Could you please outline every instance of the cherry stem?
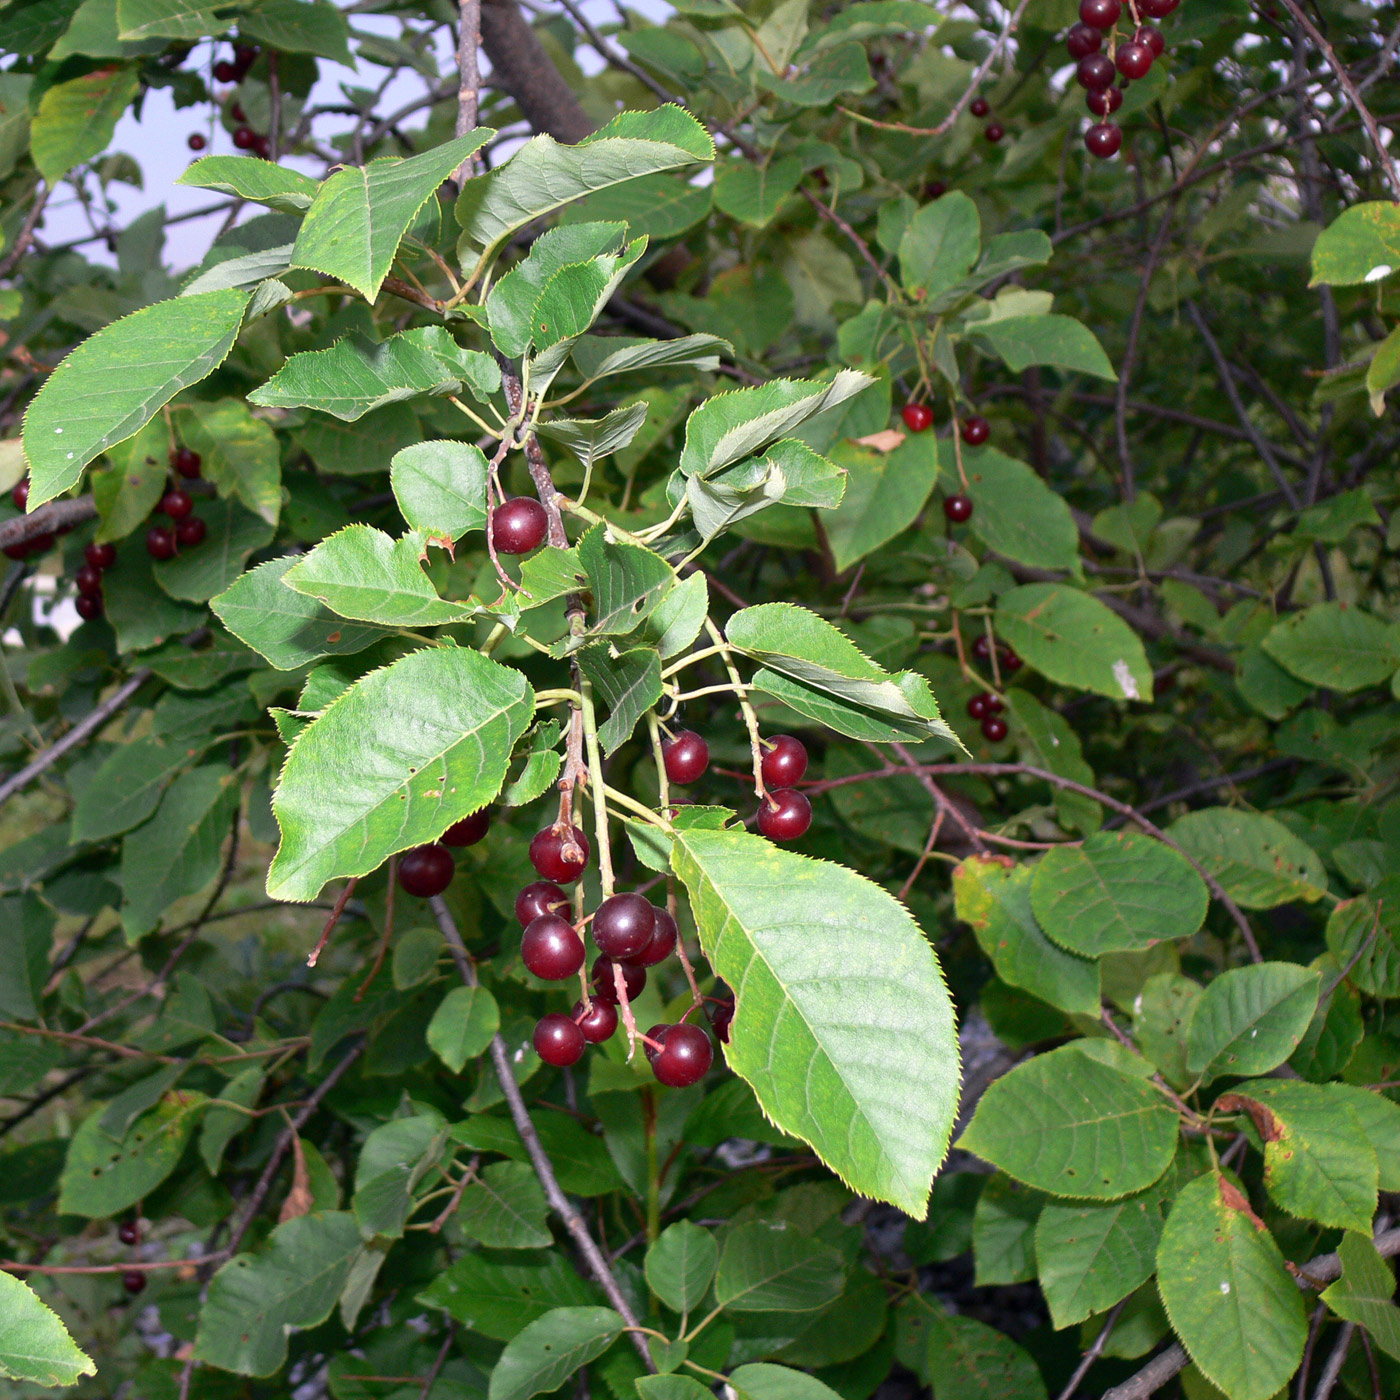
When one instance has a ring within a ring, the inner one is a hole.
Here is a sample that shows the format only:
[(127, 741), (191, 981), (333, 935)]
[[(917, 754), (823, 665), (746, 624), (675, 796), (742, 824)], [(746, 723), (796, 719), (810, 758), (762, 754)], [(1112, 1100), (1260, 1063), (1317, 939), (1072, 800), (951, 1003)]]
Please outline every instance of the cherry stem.
[(952, 416), (952, 436), (956, 467), (962, 490), (964, 494), (968, 493), (968, 484), (964, 467), (961, 449), (961, 430), (958, 416), (956, 395), (950, 390), (950, 404)]
[(390, 857), (387, 875), (387, 886), (385, 900), (385, 917), (384, 928), (370, 972), (357, 991), (353, 1000), (355, 1004), (360, 1003), (382, 969), (393, 934), (394, 929), (398, 857), (397, 853)]
[(721, 655), (727, 672), (736, 691), (738, 700), (750, 737), (755, 793), (761, 800), (766, 794), (762, 773), (762, 744), (756, 712), (747, 697), (747, 689), (744, 685), (733, 662), (732, 651), (714, 622), (707, 616), (705, 620), (705, 629)]
[(612, 970), (620, 1015), (627, 1035), (629, 1046), (627, 1060), (629, 1064), (634, 1057), (637, 1039), (642, 1038), (637, 1029), (634, 1015), (629, 1002), (623, 970), (620, 963), (614, 962)]
[(334, 905), (317, 943), (307, 958), (307, 967), (315, 967), (341, 917), (348, 902), (358, 882), (358, 877), (351, 877), (343, 888)]
[(574, 1018), (576, 1024), (589, 1015), (592, 1009), (592, 1001), (588, 979), (585, 969), (585, 965), (581, 964), (578, 973), (581, 990), (582, 1013)]
[(580, 678), (579, 689), (581, 703), (580, 707), (594, 810), (600, 876), (603, 899), (610, 897), (614, 891), (614, 876), (609, 838), (606, 786), (598, 741), (596, 720), (591, 683), (585, 678)]

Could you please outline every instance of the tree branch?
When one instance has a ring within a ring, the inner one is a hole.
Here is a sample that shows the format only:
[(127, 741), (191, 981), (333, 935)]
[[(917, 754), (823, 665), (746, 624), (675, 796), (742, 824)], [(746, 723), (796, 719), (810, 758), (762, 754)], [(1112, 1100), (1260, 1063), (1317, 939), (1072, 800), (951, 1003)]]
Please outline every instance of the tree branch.
[(563, 143), (576, 143), (596, 128), (549, 56), (514, 0), (483, 0), (480, 13), (481, 44), (492, 65), (492, 82), (510, 95), (536, 133), (546, 133)]
[[(468, 134), (477, 127), (480, 80), (478, 53), (481, 37), (481, 0), (460, 0), (459, 15), (458, 61), (459, 65), (458, 107), (454, 133), (459, 138)], [(476, 165), (476, 156), (471, 156), (455, 172), (454, 179), (459, 186), (470, 176)]]
[(86, 496), (75, 499), (52, 501), (29, 514), (17, 516), (0, 523), (0, 549), (25, 542), (44, 534), (54, 532), (63, 527), (73, 526), (95, 517), (97, 512), (92, 496)]

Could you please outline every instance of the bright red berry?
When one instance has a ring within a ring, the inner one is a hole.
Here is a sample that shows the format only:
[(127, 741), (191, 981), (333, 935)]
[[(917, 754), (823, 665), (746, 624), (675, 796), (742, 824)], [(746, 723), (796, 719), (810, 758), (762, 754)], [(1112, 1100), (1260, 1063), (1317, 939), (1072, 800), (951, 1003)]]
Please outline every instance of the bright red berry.
[(616, 961), (628, 961), (638, 958), (647, 948), (651, 940), (655, 924), (655, 909), (645, 897), (635, 892), (612, 895), (598, 907), (591, 925), (594, 942), (602, 953)]
[(474, 846), (486, 837), (491, 824), (491, 814), (488, 807), (461, 819), (448, 828), (439, 839), (445, 845), (458, 848)]
[(925, 432), (934, 425), (934, 414), (932, 408), (926, 403), (908, 403), (901, 409), (901, 416), (905, 425), (911, 433), (918, 433)]
[(518, 895), (515, 902), (515, 914), (522, 928), (526, 927), (535, 919), (546, 913), (564, 914), (569, 909), (569, 900), (564, 890), (557, 885), (547, 881), (538, 881), (527, 886)]
[(545, 980), (562, 980), (577, 974), (585, 959), (585, 947), (577, 932), (567, 920), (552, 913), (546, 913), (533, 920), (524, 931), (521, 948), (522, 960), (531, 973)]
[(667, 909), (655, 907), (653, 932), (646, 948), (632, 959), (641, 967), (654, 966), (665, 960), (674, 950), (679, 936), (676, 922)]
[(1070, 56), (1077, 60), (1100, 50), (1102, 45), (1102, 32), (1095, 27), (1078, 22), (1069, 31), (1066, 38), (1066, 47)]
[(757, 822), (760, 833), (772, 840), (784, 842), (800, 839), (811, 827), (812, 813), (810, 802), (803, 793), (793, 788), (772, 792), (760, 803)]
[(455, 872), (455, 864), (449, 851), (443, 846), (433, 843), (408, 850), (399, 857), (397, 877), (400, 885), (408, 894), (420, 898), (430, 898), (440, 894), (449, 886)]
[(698, 1082), (709, 1070), (713, 1062), (713, 1049), (709, 1038), (700, 1027), (684, 1023), (654, 1027), (647, 1037), (662, 1042), (659, 1052), (647, 1047), (653, 1072), (660, 1083), (669, 1087), (683, 1088)]
[(128, 1294), (134, 1296), (138, 1295), (145, 1291), (147, 1284), (147, 1278), (145, 1272), (135, 1271), (130, 1271), (123, 1274), (122, 1281), (123, 1287)]
[(617, 1007), (612, 1003), (594, 997), (586, 1008), (581, 1001), (574, 1004), (572, 1016), (586, 1042), (590, 1044), (599, 1044), (609, 1040), (616, 1031), (619, 1021)]
[(1120, 0), (1080, 0), (1079, 15), (1081, 22), (1102, 30), (1110, 29), (1120, 17), (1122, 8)]
[(81, 618), (87, 621), (92, 621), (102, 616), (104, 609), (104, 601), (100, 591), (94, 594), (80, 594), (75, 600), (75, 609)]
[(548, 518), (544, 507), (538, 500), (528, 497), (515, 497), (492, 510), (490, 525), (493, 545), (499, 554), (522, 555), (535, 550), (547, 538)]
[(970, 103), (969, 110), (974, 117), (982, 118), (987, 116), (990, 111), (990, 103), (984, 98), (979, 96)]
[(184, 491), (177, 488), (166, 492), (159, 502), (157, 509), (173, 520), (180, 521), (187, 517), (193, 509), (193, 498)]
[(17, 510), (22, 512), (26, 510), (30, 492), (30, 483), (27, 477), (17, 482), (11, 490), (11, 499)]
[(1122, 129), (1111, 123), (1105, 121), (1092, 125), (1086, 132), (1084, 138), (1085, 146), (1091, 154), (1100, 159), (1108, 159), (1114, 156), (1122, 146)]
[(190, 547), (197, 546), (206, 538), (207, 528), (204, 520), (197, 516), (191, 514), (179, 522), (176, 531), (177, 543), (183, 547)]
[(191, 151), (198, 152), (203, 151), (207, 145), (206, 137), (202, 133), (194, 132), (187, 137), (187, 146)]
[(979, 446), (985, 443), (990, 435), (990, 425), (987, 418), (973, 414), (962, 420), (959, 425), (959, 432), (962, 440), (970, 446)]
[(177, 542), (174, 529), (156, 524), (148, 530), (145, 541), (147, 552), (155, 560), (168, 560), (174, 558), (177, 552)]
[(805, 745), (792, 735), (776, 735), (762, 741), (761, 745), (763, 749), (761, 772), (765, 788), (775, 790), (793, 787), (801, 780), (807, 770), (809, 758)]
[(1000, 123), (993, 121), (987, 124), (983, 132), (984, 137), (989, 143), (997, 144), (1005, 137), (1005, 129)]
[(958, 493), (944, 498), (943, 503), (943, 510), (946, 518), (953, 523), (964, 523), (970, 519), (973, 513), (973, 504), (970, 498), (964, 494)]
[(1103, 117), (1110, 115), (1122, 106), (1124, 95), (1122, 89), (1116, 86), (1087, 91), (1085, 97), (1086, 105), (1091, 113)]
[(569, 827), (566, 835), (551, 825), (537, 833), (530, 843), (529, 857), (536, 870), (544, 879), (566, 884), (576, 881), (586, 867), (590, 852), (589, 843), (584, 833), (576, 826)]
[(994, 715), (990, 715), (981, 722), (981, 728), (985, 738), (991, 742), (996, 743), (1005, 739), (1009, 731), (1007, 723), (1004, 718)]
[(257, 135), (249, 128), (245, 126), (239, 126), (233, 133), (233, 143), (239, 150), (251, 150), (257, 145)]
[(122, 1244), (129, 1247), (133, 1247), (140, 1243), (140, 1231), (139, 1222), (128, 1220), (121, 1223), (118, 1230), (118, 1237)]
[(171, 450), (169, 456), (170, 466), (183, 477), (190, 479), (199, 478), (203, 458), (199, 454), (186, 446)]
[(76, 571), (74, 582), (78, 593), (82, 595), (97, 595), (101, 593), (102, 587), (102, 571), (90, 564), (85, 564)]
[(1131, 40), (1125, 43), (1119, 44), (1116, 51), (1115, 62), (1120, 73), (1133, 81), (1145, 77), (1150, 70), (1154, 60), (1154, 53), (1148, 43)]
[(117, 560), (117, 552), (115, 546), (110, 543), (98, 543), (92, 542), (85, 546), (84, 557), (87, 563), (97, 570), (106, 570), (111, 568)]
[(645, 969), (633, 963), (616, 963), (606, 956), (599, 956), (594, 962), (591, 969), (590, 980), (595, 998), (614, 1004), (618, 1001), (614, 972), (615, 967), (622, 967), (624, 985), (629, 1003), (633, 1001), (645, 988), (647, 977)]
[(709, 762), (709, 751), (707, 741), (700, 735), (690, 730), (680, 730), (669, 738), (663, 739), (661, 747), (664, 765), (669, 782), (681, 785), (693, 784), (706, 772)]
[(1103, 53), (1091, 53), (1080, 60), (1076, 72), (1076, 78), (1081, 87), (1090, 90), (1102, 89), (1111, 86), (1116, 76), (1116, 68), (1113, 60)]
[(583, 1054), (586, 1044), (584, 1034), (570, 1017), (562, 1013), (549, 1013), (538, 1022), (533, 1035), (534, 1048), (544, 1062), (555, 1067), (567, 1067), (577, 1062)]

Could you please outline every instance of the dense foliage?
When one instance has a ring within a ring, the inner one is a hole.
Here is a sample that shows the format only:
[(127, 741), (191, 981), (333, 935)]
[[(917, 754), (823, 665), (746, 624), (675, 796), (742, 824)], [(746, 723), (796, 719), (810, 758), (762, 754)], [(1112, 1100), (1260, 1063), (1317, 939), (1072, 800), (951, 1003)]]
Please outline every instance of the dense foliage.
[[(621, 1400), (825, 1400), (1189, 1396), (1393, 1397), (1400, 1385), (1394, 1208), (1399, 1192), (1400, 819), (1394, 801), (1400, 662), (1396, 505), (1400, 176), (1387, 152), (1400, 28), (1367, 0), (971, 0), (677, 0), (664, 23), (619, 7), (428, 0), (10, 0), (0, 8), (0, 462), (5, 708), (0, 745), (0, 1372), (19, 1395), (517, 1400), (560, 1390)], [(163, 204), (119, 227), (108, 193), (143, 176), (113, 132), (156, 94), (172, 100), (218, 228), (196, 268), (170, 266)], [(93, 237), (54, 242), (44, 216), (80, 204)], [(357, 67), (330, 99), (319, 74), (332, 61)]]

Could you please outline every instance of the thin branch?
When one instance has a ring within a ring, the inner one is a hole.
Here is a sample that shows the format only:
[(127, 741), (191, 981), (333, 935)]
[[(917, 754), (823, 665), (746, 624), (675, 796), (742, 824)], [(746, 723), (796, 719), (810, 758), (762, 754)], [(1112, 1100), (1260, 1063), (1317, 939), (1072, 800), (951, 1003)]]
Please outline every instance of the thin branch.
[[(480, 0), (460, 0), (459, 11), (458, 63), (459, 69), (458, 104), (454, 135), (460, 138), (472, 132), (477, 127), (480, 80), (479, 57), (481, 9)], [(459, 188), (473, 172), (477, 162), (474, 154), (459, 166), (453, 177)]]
[(1084, 1356), (1058, 1397), (1058, 1400), (1071, 1400), (1075, 1392), (1089, 1370), (1101, 1355), (1111, 1335), (1128, 1300), (1124, 1298), (1112, 1308), (1094, 1342)]
[(1356, 1329), (1354, 1323), (1348, 1322), (1341, 1327), (1335, 1344), (1320, 1378), (1314, 1400), (1328, 1400), (1334, 1389), (1354, 1337)]
[(0, 262), (0, 278), (8, 277), (13, 271), (30, 246), (36, 227), (53, 192), (51, 188), (46, 185), (38, 194), (17, 236), (13, 247)]
[(560, 0), (561, 4), (579, 27), (597, 53), (611, 66), (628, 73), (644, 84), (661, 102), (686, 107), (684, 99), (670, 92), (624, 53), (615, 48), (596, 28), (577, 5), (570, 0)]
[(60, 529), (82, 523), (95, 517), (97, 512), (91, 495), (74, 499), (52, 501), (26, 515), (19, 515), (0, 523), (0, 549), (27, 542), (45, 534), (56, 532)]

